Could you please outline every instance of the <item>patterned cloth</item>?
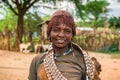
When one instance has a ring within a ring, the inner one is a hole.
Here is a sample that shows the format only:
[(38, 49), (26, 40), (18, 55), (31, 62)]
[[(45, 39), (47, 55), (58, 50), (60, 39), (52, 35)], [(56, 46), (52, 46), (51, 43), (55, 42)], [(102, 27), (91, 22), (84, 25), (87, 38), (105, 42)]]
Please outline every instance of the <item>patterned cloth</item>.
[[(47, 54), (44, 60), (43, 64), (48, 78), (48, 80), (66, 80), (68, 79), (64, 76), (62, 74), (58, 68), (57, 67), (55, 63), (54, 54), (53, 49), (52, 49), (48, 52), (47, 53)], [(77, 44), (73, 43), (72, 44), (78, 47), (82, 52), (84, 56), (85, 63), (86, 69), (86, 80), (93, 80), (94, 76), (94, 64), (91, 59), (89, 55), (78, 46)]]

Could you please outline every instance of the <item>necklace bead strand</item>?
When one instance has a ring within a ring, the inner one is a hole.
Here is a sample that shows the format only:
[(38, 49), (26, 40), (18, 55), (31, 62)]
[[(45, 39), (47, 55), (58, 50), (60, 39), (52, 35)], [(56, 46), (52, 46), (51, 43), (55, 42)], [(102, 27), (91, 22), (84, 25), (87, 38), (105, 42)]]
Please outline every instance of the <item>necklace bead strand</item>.
[(70, 48), (68, 51), (62, 54), (54, 54), (54, 58), (57, 59), (55, 58), (60, 57), (70, 54), (73, 50), (73, 48)]

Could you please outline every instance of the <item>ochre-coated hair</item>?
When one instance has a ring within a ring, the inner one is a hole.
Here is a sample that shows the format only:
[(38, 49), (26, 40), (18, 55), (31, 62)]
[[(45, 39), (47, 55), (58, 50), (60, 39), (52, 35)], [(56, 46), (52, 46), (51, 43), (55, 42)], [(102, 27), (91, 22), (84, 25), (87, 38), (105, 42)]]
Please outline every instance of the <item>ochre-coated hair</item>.
[(49, 38), (52, 27), (59, 26), (57, 25), (64, 24), (69, 27), (72, 28), (73, 37), (76, 33), (76, 26), (74, 22), (74, 20), (70, 13), (64, 10), (58, 10), (60, 11), (56, 11), (52, 16), (51, 19), (47, 22), (46, 23), (48, 24), (47, 29), (47, 35)]

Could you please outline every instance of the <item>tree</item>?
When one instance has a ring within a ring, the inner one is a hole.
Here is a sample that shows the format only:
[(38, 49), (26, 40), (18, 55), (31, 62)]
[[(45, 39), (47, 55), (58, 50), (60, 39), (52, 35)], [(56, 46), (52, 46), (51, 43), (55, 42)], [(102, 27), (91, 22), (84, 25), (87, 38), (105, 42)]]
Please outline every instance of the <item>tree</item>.
[[(32, 42), (32, 34), (33, 34), (33, 32), (36, 32), (37, 31), (37, 26), (40, 22), (43, 22), (40, 16), (38, 15), (38, 13), (36, 12), (34, 14), (29, 12), (25, 16), (24, 22), (25, 24), (24, 24), (24, 29), (25, 29), (24, 33), (28, 36), (28, 40), (29, 42)], [(28, 35), (29, 35), (29, 36)]]
[(85, 6), (83, 4), (82, 0), (72, 0), (75, 5), (76, 9), (76, 12), (78, 16), (81, 16), (79, 17), (83, 20), (85, 20), (86, 15), (85, 10)]
[[(103, 15), (110, 10), (107, 9), (107, 6), (110, 4), (105, 0), (96, 0), (94, 1), (88, 1), (86, 4), (86, 13), (94, 18), (90, 18), (89, 16), (89, 19), (94, 21), (94, 26), (96, 26), (95, 22), (96, 23), (102, 16), (100, 15), (103, 14)], [(104, 17), (105, 17), (105, 16), (104, 15)]]
[(8, 14), (5, 14), (3, 19), (0, 20), (0, 28), (1, 34), (2, 34), (4, 35), (0, 35), (2, 44), (1, 49), (11, 50), (13, 48), (15, 40), (14, 35), (15, 37), (15, 33), (14, 33), (16, 25), (17, 16), (9, 9), (4, 8), (4, 11)]
[(19, 43), (22, 43), (23, 29), (23, 19), (25, 14), (31, 6), (33, 6), (35, 3), (39, 1), (40, 0), (2, 0), (5, 4), (9, 6), (9, 7), (14, 13), (14, 14), (18, 16), (17, 25), (16, 34), (17, 32), (17, 42), (16, 40), (17, 43), (15, 44), (19, 45)]

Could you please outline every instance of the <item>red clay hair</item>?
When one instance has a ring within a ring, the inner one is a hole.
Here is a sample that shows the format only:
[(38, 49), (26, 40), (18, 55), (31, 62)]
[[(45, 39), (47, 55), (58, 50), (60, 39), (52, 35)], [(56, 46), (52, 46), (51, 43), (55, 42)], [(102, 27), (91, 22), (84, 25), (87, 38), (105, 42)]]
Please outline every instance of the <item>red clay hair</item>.
[(50, 36), (50, 33), (53, 26), (57, 26), (61, 24), (64, 24), (69, 27), (72, 28), (73, 37), (76, 33), (76, 26), (74, 22), (74, 20), (70, 13), (64, 10), (58, 10), (60, 11), (56, 11), (52, 16), (50, 20), (46, 22), (48, 24), (47, 29), (47, 36)]

